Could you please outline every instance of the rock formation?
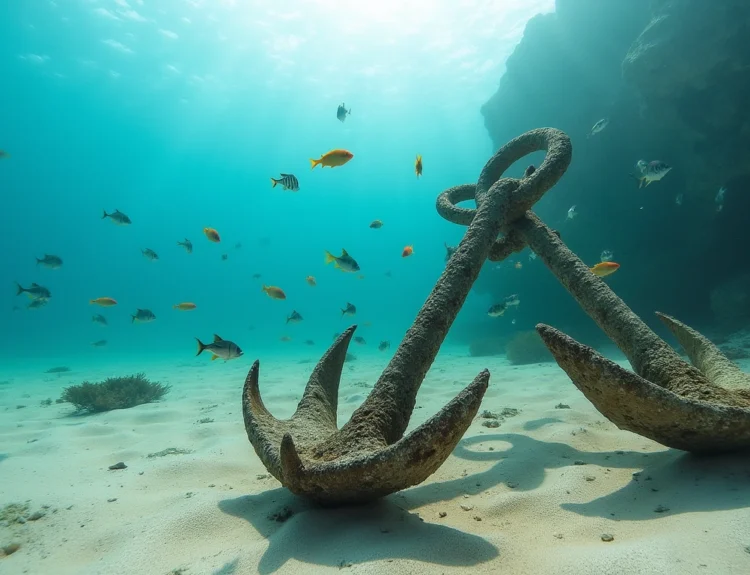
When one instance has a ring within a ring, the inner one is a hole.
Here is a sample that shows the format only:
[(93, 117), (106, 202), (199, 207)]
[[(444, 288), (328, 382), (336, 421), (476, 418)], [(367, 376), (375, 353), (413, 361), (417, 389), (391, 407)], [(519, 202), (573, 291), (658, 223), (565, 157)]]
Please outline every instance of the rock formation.
[[(745, 0), (714, 2), (692, 0), (557, 0), (555, 12), (530, 19), (522, 40), (508, 60), (497, 91), (482, 108), (486, 127), (496, 147), (522, 132), (540, 125), (554, 126), (567, 132), (576, 146), (576, 160), (555, 193), (536, 208), (541, 218), (554, 224), (588, 264), (596, 263), (602, 249), (612, 249), (625, 266), (611, 282), (644, 318), (660, 308), (693, 321), (712, 321), (710, 294), (715, 287), (750, 271), (750, 262), (739, 249), (750, 242), (750, 132), (750, 36), (745, 32), (750, 16), (750, 3)], [(501, 283), (485, 270), (476, 289), (501, 297), (509, 290), (525, 293), (533, 291), (542, 274), (527, 282), (520, 273)], [(674, 168), (665, 179), (641, 190), (629, 175), (638, 159), (665, 161)], [(534, 302), (536, 317), (553, 322), (570, 322), (570, 310), (558, 310), (557, 295)], [(611, 124), (600, 134), (587, 138), (593, 124), (606, 116)], [(580, 214), (574, 222), (559, 224), (573, 203)], [(721, 212), (714, 199), (721, 185), (728, 189)], [(539, 291), (550, 293), (546, 283)]]

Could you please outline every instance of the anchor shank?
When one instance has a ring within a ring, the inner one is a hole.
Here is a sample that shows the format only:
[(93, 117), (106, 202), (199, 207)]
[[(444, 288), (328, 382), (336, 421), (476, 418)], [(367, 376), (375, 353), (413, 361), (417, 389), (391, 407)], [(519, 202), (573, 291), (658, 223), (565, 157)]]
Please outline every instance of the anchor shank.
[(699, 378), (709, 384), (705, 377), (695, 368), (682, 360), (676, 352), (644, 323), (627, 305), (570, 250), (558, 236), (533, 213), (529, 211), (510, 225), (516, 231), (552, 272), (583, 309), (597, 324), (625, 355), (638, 375), (668, 389), (680, 388), (684, 377), (695, 383)]
[[(502, 194), (490, 194), (478, 207), (475, 215), (464, 237), (395, 353), (367, 399), (354, 413), (350, 421), (342, 428), (342, 432), (370, 433), (374, 436), (384, 437), (388, 444), (397, 441), (405, 432), (416, 401), (416, 395), (448, 332), (479, 274), (500, 229), (502, 213), (498, 208)], [(515, 181), (507, 180), (505, 185), (509, 194), (517, 185)], [(377, 419), (371, 416), (377, 412)]]

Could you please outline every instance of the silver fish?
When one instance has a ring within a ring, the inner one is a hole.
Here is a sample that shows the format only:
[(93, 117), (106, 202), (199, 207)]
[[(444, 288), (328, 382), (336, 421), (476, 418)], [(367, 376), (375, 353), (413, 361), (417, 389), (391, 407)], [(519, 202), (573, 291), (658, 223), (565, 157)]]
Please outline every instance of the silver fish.
[(150, 310), (146, 309), (142, 309), (138, 308), (135, 314), (131, 315), (131, 323), (137, 322), (142, 323), (146, 323), (154, 321), (156, 318), (155, 314)]
[(115, 224), (120, 225), (128, 225), (132, 223), (130, 219), (127, 215), (116, 209), (114, 212), (109, 214), (104, 209), (103, 212), (102, 219), (110, 218)]
[(41, 264), (42, 265), (50, 269), (59, 269), (63, 263), (62, 259), (58, 256), (49, 254), (45, 254), (43, 258), (36, 258), (37, 265)]
[(186, 239), (182, 242), (177, 242), (177, 245), (180, 246), (184, 247), (185, 251), (189, 254), (193, 252), (193, 246), (190, 240)]
[(573, 220), (578, 214), (576, 210), (576, 205), (572, 205), (568, 210), (566, 219)]
[(352, 316), (356, 314), (356, 306), (350, 303), (347, 303), (345, 308), (341, 310), (342, 314), (342, 318), (344, 315), (348, 315)]
[(506, 310), (506, 306), (505, 302), (500, 304), (495, 304), (489, 308), (488, 313), (489, 317), (498, 317), (503, 316)]
[(362, 337), (361, 336), (357, 336), (353, 338), (353, 340), (354, 342), (360, 345), (364, 345), (366, 344), (366, 340)]
[(386, 340), (382, 341), (381, 341), (378, 347), (379, 352), (380, 351), (384, 351), (390, 347), (390, 342)]
[(507, 296), (504, 301), (505, 306), (518, 306), (520, 303), (520, 299), (517, 294), (514, 294)]
[(279, 184), (281, 185), (283, 190), (295, 192), (299, 191), (299, 183), (296, 177), (292, 174), (286, 174), (282, 173), (279, 179), (271, 178), (272, 184), (272, 188), (277, 186)]
[(101, 324), (102, 325), (107, 325), (108, 322), (104, 316), (100, 314), (96, 314), (92, 316), (92, 322)]
[(287, 316), (286, 323), (298, 323), (302, 321), (303, 321), (303, 317), (296, 311), (294, 309), (288, 318)]
[(595, 123), (587, 137), (588, 138), (597, 134), (601, 132), (608, 126), (609, 122), (609, 118), (603, 118)]
[(16, 282), (17, 290), (17, 295), (22, 295), (20, 294), (25, 293), (31, 298), (40, 299), (48, 299), (51, 297), (51, 293), (49, 289), (36, 283), (32, 283), (29, 288), (25, 288), (21, 286), (18, 282)]
[(152, 261), (158, 260), (159, 258), (157, 254), (154, 250), (147, 248), (141, 250), (144, 257), (149, 260)]
[(349, 255), (345, 249), (342, 249), (342, 253), (341, 256), (336, 256), (325, 250), (325, 263), (327, 264), (334, 263), (334, 266), (344, 272), (356, 272), (360, 270), (358, 263)]
[(351, 114), (351, 109), (347, 110), (345, 107), (345, 103), (343, 103), (338, 106), (337, 111), (337, 119), (342, 122), (344, 122), (347, 116), (347, 115)]
[(90, 344), (94, 347), (102, 347), (107, 345), (107, 340), (102, 340), (104, 339), (93, 342)]
[(238, 345), (228, 340), (224, 340), (215, 333), (213, 343), (205, 344), (195, 337), (198, 345), (196, 356), (200, 355), (205, 350), (212, 354), (211, 361), (216, 360), (218, 358), (224, 359), (225, 361), (241, 357), (244, 354)]
[(661, 180), (672, 169), (669, 165), (662, 161), (654, 161), (647, 163), (643, 160), (639, 160), (635, 167), (640, 174), (640, 177), (635, 178), (639, 181), (639, 188), (647, 186), (652, 182)]

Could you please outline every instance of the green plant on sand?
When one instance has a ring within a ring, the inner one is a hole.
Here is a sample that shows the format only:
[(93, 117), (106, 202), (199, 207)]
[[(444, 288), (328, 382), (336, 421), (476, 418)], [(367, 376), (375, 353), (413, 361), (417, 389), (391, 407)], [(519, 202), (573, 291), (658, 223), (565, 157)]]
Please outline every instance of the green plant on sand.
[(133, 407), (138, 405), (155, 401), (159, 399), (170, 389), (170, 385), (163, 385), (157, 382), (150, 382), (142, 372), (131, 376), (107, 378), (104, 382), (94, 383), (87, 382), (65, 388), (61, 397), (62, 400), (73, 404), (79, 412), (93, 413)]
[(519, 365), (553, 361), (553, 357), (538, 333), (534, 330), (520, 331), (510, 339), (506, 345), (506, 356), (512, 365)]

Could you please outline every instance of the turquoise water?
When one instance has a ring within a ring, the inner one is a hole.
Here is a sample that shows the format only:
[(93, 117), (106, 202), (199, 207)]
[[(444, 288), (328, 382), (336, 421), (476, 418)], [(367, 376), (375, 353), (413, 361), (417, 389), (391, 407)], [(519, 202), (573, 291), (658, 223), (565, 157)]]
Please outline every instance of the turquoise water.
[[(71, 3), (32, 0), (5, 5), (0, 23), (4, 104), (0, 107), (0, 147), (11, 156), (0, 163), (3, 290), (0, 296), (0, 355), (7, 364), (78, 365), (126, 356), (193, 358), (196, 337), (209, 342), (214, 332), (239, 344), (246, 362), (266, 354), (309, 354), (308, 338), (321, 354), (335, 334), (354, 321), (367, 341), (356, 353), (374, 352), (379, 340), (390, 340), (394, 349), (444, 267), (444, 243), (457, 244), (464, 230), (439, 218), (434, 207), (436, 197), (446, 187), (474, 180), (493, 150), (478, 109), (496, 88), (505, 58), (517, 43), (528, 17), (551, 8), (550, 0), (496, 8), (497, 23), (477, 22), (469, 5), (441, 3), (428, 13), (399, 5), (355, 9), (341, 2), (76, 1)], [(28, 311), (29, 298), (16, 295), (14, 282), (47, 286), (53, 295), (45, 308)], [(355, 158), (343, 167), (310, 170), (309, 161), (334, 148), (350, 149)], [(324, 264), (324, 249), (339, 255), (343, 247), (360, 263), (362, 279)], [(298, 194), (271, 188), (269, 178), (294, 173), (301, 183)], [(101, 218), (102, 210), (126, 212), (133, 224), (121, 227)], [(34, 263), (46, 253), (62, 257), (62, 269), (50, 270)], [(260, 291), (262, 283), (282, 287), (288, 299), (275, 302)], [(137, 307), (153, 310), (157, 320), (147, 324), (130, 323)], [(115, 308), (97, 308), (88, 300), (105, 296), (117, 299)], [(218, 229), (222, 243), (210, 243), (201, 232), (207, 226)], [(424, 177), (416, 178), (413, 165), (416, 154), (424, 156)], [(342, 318), (340, 311), (350, 301), (358, 307), (356, 318)], [(335, 116), (341, 101), (353, 111), (343, 124)], [(171, 307), (185, 301), (197, 303), (196, 311), (178, 312)], [(284, 324), (293, 309), (305, 317), (301, 325)], [(487, 301), (468, 301), (466, 308), (484, 314)], [(151, 263), (140, 252), (147, 247), (157, 252), (160, 260)], [(191, 255), (176, 244), (186, 237), (195, 245)], [(90, 319), (101, 312), (110, 324), (104, 328)], [(464, 37), (481, 24), (483, 32), (467, 43)], [(413, 257), (400, 257), (405, 245), (414, 245)], [(374, 218), (385, 222), (381, 230), (368, 228)], [(317, 288), (305, 284), (308, 274), (317, 278)], [(90, 343), (103, 339), (108, 345), (94, 348)]]

